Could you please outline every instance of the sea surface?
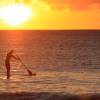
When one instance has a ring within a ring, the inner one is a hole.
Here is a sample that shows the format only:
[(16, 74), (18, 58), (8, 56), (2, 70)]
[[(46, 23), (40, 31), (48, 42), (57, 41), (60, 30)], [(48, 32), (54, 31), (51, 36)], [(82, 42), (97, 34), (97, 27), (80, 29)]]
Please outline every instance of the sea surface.
[[(83, 30), (85, 31), (79, 30), (75, 30), (71, 31), (71, 30), (66, 31), (66, 30), (60, 31), (62, 30), (54, 31), (46, 31), (44, 30), (40, 31), (24, 30), (14, 31), (16, 30), (9, 31), (5, 31), (1, 30), (0, 33), (0, 93), (6, 92), (10, 93), (27, 92), (47, 92), (54, 93), (54, 92), (75, 94), (96, 93), (100, 93), (100, 31), (94, 30)], [(34, 73), (36, 73), (36, 76), (28, 76), (27, 72), (20, 62), (13, 59), (11, 61), (11, 79), (7, 81), (6, 77), (5, 60), (6, 55), (11, 49), (14, 49), (14, 53), (19, 56), (24, 64)]]

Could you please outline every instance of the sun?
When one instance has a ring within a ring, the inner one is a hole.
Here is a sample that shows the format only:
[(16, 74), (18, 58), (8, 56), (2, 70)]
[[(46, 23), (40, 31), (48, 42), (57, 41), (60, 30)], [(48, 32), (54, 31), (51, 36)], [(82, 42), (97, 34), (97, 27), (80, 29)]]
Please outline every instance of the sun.
[(19, 25), (25, 22), (31, 17), (32, 13), (31, 9), (25, 5), (23, 4), (13, 4), (11, 5), (7, 5), (0, 8), (0, 17), (3, 21), (9, 25), (14, 26)]

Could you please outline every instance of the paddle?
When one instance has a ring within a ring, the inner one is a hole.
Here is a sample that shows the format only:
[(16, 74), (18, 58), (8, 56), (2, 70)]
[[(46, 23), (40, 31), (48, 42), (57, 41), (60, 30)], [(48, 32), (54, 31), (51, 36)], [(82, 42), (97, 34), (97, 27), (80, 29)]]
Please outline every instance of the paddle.
[(30, 71), (22, 61), (19, 56), (18, 57), (17, 55), (18, 59), (22, 65), (27, 71), (29, 75), (30, 76), (34, 76), (32, 75), (36, 76), (36, 73), (33, 74), (32, 71)]

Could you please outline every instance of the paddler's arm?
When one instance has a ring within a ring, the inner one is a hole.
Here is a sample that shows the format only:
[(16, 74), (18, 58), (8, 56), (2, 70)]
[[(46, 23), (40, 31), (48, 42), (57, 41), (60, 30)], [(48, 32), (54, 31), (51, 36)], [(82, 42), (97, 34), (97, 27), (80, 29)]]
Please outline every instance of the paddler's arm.
[(13, 55), (12, 54), (12, 58), (16, 59), (14, 60), (19, 60), (19, 58)]

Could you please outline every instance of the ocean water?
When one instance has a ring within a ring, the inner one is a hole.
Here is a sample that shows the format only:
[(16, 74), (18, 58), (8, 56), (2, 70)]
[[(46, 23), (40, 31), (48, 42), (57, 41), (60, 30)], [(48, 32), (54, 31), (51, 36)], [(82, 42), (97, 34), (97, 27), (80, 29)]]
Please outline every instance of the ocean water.
[[(69, 93), (74, 94), (95, 93), (100, 93), (100, 35), (100, 31), (90, 30), (92, 31), (81, 31), (77, 30), (75, 31), (63, 31), (34, 31), (30, 30), (24, 31), (9, 31), (5, 30), (7, 31), (0, 31), (0, 93), (5, 92), (9, 92), (13, 93), (20, 92), (52, 92)], [(16, 50), (15, 51), (15, 55), (19, 55), (25, 65), (34, 73), (36, 73), (36, 76), (29, 76), (28, 77), (27, 72), (20, 62), (12, 59), (11, 64), (11, 79), (6, 81), (5, 59), (7, 52), (12, 49)]]

